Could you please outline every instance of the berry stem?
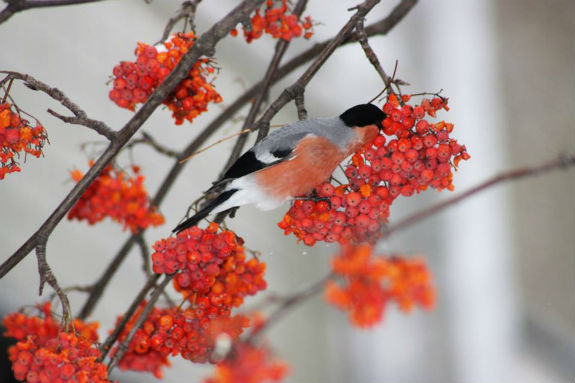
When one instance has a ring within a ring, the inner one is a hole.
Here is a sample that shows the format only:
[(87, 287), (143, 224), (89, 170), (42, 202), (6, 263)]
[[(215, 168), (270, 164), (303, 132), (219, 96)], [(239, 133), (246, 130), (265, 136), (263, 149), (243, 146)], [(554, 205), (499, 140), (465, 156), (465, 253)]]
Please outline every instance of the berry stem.
[(186, 19), (186, 23), (190, 24), (192, 30), (196, 29), (195, 28), (194, 21), (197, 7), (201, 0), (193, 0), (189, 1), (184, 1), (181, 5), (181, 7), (177, 14), (170, 18), (164, 30), (161, 39), (155, 44), (157, 45), (165, 41), (169, 38), (170, 34), (176, 23), (183, 19)]

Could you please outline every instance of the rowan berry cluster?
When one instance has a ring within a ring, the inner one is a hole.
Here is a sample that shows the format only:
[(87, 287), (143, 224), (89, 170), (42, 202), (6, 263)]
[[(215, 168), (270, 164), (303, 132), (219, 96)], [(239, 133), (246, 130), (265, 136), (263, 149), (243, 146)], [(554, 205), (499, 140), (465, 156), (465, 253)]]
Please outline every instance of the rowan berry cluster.
[[(262, 16), (259, 9), (255, 11), (254, 15), (251, 18), (251, 24), (249, 29), (244, 26), (243, 31), (246, 40), (249, 44), (254, 40), (260, 38), (265, 33), (269, 34), (274, 38), (289, 41), (295, 37), (302, 37), (309, 39), (313, 34), (313, 23), (310, 15), (300, 20), (297, 15), (292, 13), (291, 5), (285, 0), (267, 0), (265, 8)], [(232, 36), (237, 36), (238, 32), (236, 28), (231, 31)]]
[[(153, 373), (158, 378), (162, 377), (162, 367), (171, 365), (167, 357), (180, 355), (185, 359), (198, 363), (211, 362), (216, 340), (218, 336), (225, 333), (233, 340), (237, 338), (249, 324), (249, 320), (245, 317), (240, 315), (209, 319), (205, 317), (199, 318), (195, 309), (191, 307), (186, 309), (175, 307), (163, 309), (154, 307), (142, 327), (137, 330), (129, 345), (128, 351), (124, 355), (118, 365), (121, 369)], [(139, 309), (131, 319), (120, 335), (118, 341), (123, 341), (142, 311), (147, 302), (143, 302)]]
[[(108, 217), (122, 224), (124, 229), (128, 228), (134, 233), (151, 225), (155, 227), (164, 223), (164, 217), (151, 205), (143, 183), (145, 177), (140, 174), (137, 166), (132, 167), (133, 174), (109, 165), (101, 173), (92, 183), (68, 213), (68, 219), (87, 220), (90, 226)], [(76, 169), (71, 171), (71, 177), (76, 183), (84, 176), (80, 170)]]
[(18, 342), (9, 348), (8, 352), (15, 378), (29, 383), (52, 382), (56, 383), (73, 382), (83, 383), (96, 382), (109, 382), (105, 365), (96, 360), (101, 356), (95, 345), (98, 339), (97, 331), (98, 323), (85, 323), (77, 319), (72, 323), (76, 333), (61, 332), (59, 323), (52, 316), (50, 302), (38, 307), (39, 316), (28, 316), (20, 312), (12, 313), (4, 318), (3, 323), (6, 329), (4, 336), (15, 338)]
[(332, 264), (332, 271), (337, 275), (343, 278), (343, 283), (339, 284), (332, 280), (328, 281), (325, 292), (326, 300), (337, 307), (348, 312), (352, 324), (359, 327), (372, 327), (382, 320), (384, 310), (389, 302), (396, 302), (402, 311), (410, 311), (416, 304), (428, 310), (434, 306), (435, 298), (435, 291), (431, 281), (431, 275), (422, 259), (407, 259), (396, 257), (387, 258), (382, 256), (372, 256), (372, 247), (366, 243), (358, 246), (348, 245), (343, 246), (340, 254), (334, 257)]
[(18, 112), (12, 110), (12, 105), (8, 102), (0, 104), (0, 180), (4, 179), (5, 175), (9, 173), (21, 171), (17, 159), (21, 153), (30, 154), (36, 157), (42, 156), (42, 149), (47, 139), (47, 135), (45, 129), (38, 121), (33, 128), (26, 119), (21, 118)]
[(431, 99), (424, 98), (420, 105), (413, 106), (406, 103), (412, 98), (407, 94), (399, 98), (392, 93), (383, 108), (387, 116), (382, 125), (382, 131), (372, 142), (353, 155), (344, 172), (348, 183), (336, 187), (326, 182), (316, 189), (316, 193), (322, 200), (315, 198), (295, 201), (278, 226), (287, 234), (293, 233), (309, 247), (317, 241), (348, 243), (353, 242), (374, 242), (380, 236), (381, 226), (387, 222), (389, 215), (389, 207), (399, 195), (407, 197), (431, 187), (440, 190), (444, 189), (453, 190), (453, 169), (457, 169), (459, 162), (470, 158), (465, 147), (449, 136), (453, 130), (453, 124), (440, 121), (435, 123), (427, 121), (426, 116), (435, 117), (438, 110), (443, 109), (448, 110), (447, 99), (438, 97)]
[(177, 291), (181, 292), (187, 299), (195, 305), (196, 316), (201, 319), (228, 316), (233, 307), (239, 307), (243, 302), (244, 296), (253, 295), (267, 287), (264, 278), (265, 264), (254, 257), (248, 260), (245, 254), (242, 239), (237, 237), (232, 231), (227, 230), (219, 231), (219, 226), (213, 222), (205, 229), (201, 229), (195, 226), (181, 232), (177, 236), (157, 241), (153, 246), (154, 251), (152, 255), (153, 271), (157, 273), (177, 274), (174, 279), (174, 285)]
[(214, 376), (204, 380), (204, 383), (229, 383), (242, 382), (257, 383), (273, 381), (278, 382), (284, 379), (288, 371), (288, 366), (285, 362), (274, 357), (267, 348), (263, 347), (258, 348), (251, 344), (247, 343), (237, 343), (232, 353), (225, 359), (217, 364)]
[(389, 207), (393, 200), (389, 194), (387, 186), (364, 184), (355, 192), (346, 185), (335, 187), (330, 183), (325, 183), (316, 188), (317, 196), (324, 200), (296, 200), (278, 225), (286, 234), (293, 233), (308, 246), (312, 246), (318, 241), (347, 243), (351, 241), (368, 241), (377, 238), (381, 222), (386, 220), (389, 215)]
[[(194, 32), (174, 34), (169, 40), (158, 46), (151, 46), (140, 42), (135, 52), (137, 58), (135, 62), (122, 62), (113, 68), (113, 88), (109, 93), (109, 98), (122, 108), (134, 110), (135, 105), (145, 102), (148, 98), (171, 72), (179, 62), (184, 54), (193, 46), (195, 39)], [(222, 98), (214, 88), (212, 81), (208, 80), (215, 71), (208, 58), (201, 58), (195, 64), (186, 78), (179, 83), (174, 90), (163, 102), (171, 111), (177, 125), (182, 124), (185, 119), (192, 122), (195, 117), (206, 111), (210, 102), (217, 103), (221, 102)]]

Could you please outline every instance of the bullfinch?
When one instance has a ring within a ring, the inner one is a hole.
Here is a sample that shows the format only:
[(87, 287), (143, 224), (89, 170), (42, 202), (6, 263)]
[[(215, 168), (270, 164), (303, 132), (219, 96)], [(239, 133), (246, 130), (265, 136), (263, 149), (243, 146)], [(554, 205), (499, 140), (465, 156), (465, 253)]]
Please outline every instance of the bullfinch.
[(295, 197), (308, 195), (318, 186), (329, 179), (336, 167), (346, 158), (374, 139), (378, 135), (381, 124), (387, 115), (379, 108), (372, 104), (360, 104), (349, 109), (337, 117), (311, 119), (295, 122), (272, 132), (246, 152), (227, 170), (222, 179), (214, 184), (210, 191), (224, 188), (217, 197), (209, 202), (193, 216), (178, 225), (173, 231), (179, 232), (196, 224), (210, 214), (218, 213), (241, 205), (252, 204), (263, 210), (270, 210), (276, 208), (286, 201)]

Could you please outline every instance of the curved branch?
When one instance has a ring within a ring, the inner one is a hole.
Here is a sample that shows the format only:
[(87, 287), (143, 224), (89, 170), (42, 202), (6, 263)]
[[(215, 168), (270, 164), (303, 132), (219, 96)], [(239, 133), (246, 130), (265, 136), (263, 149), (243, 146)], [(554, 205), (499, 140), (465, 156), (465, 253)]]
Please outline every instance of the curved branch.
[(192, 30), (196, 29), (195, 28), (194, 20), (198, 3), (202, 0), (189, 0), (182, 3), (180, 9), (175, 16), (171, 17), (165, 27), (162, 37), (156, 44), (156, 45), (161, 43), (167, 40), (170, 35), (171, 30), (173, 29), (176, 23), (182, 19), (187, 18)]
[(74, 116), (64, 116), (48, 108), (49, 113), (65, 122), (78, 125), (81, 125), (93, 130), (107, 138), (111, 141), (115, 138), (116, 133), (103, 122), (88, 118), (86, 112), (73, 102), (60, 90), (50, 86), (36, 79), (30, 75), (11, 71), (0, 71), (0, 73), (4, 73), (8, 76), (2, 80), (3, 84), (5, 81), (14, 79), (23, 81), (26, 86), (31, 89), (37, 91), (42, 91), (61, 104), (74, 114)]

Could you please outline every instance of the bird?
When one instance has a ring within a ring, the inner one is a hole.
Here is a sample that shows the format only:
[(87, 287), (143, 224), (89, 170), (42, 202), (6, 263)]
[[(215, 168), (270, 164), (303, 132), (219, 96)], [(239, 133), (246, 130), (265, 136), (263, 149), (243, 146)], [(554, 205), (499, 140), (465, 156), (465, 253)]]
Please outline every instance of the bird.
[(294, 122), (272, 132), (237, 159), (227, 170), (220, 181), (216, 181), (207, 193), (220, 189), (220, 194), (202, 207), (197, 213), (174, 228), (173, 232), (178, 233), (196, 224), (210, 214), (214, 214), (247, 204), (255, 204), (260, 210), (270, 210), (278, 207), (287, 200), (308, 195), (318, 186), (329, 179), (332, 173), (343, 160), (371, 141), (378, 135), (382, 122), (387, 116), (380, 108), (370, 103), (353, 106), (338, 116), (331, 118), (315, 118)]

